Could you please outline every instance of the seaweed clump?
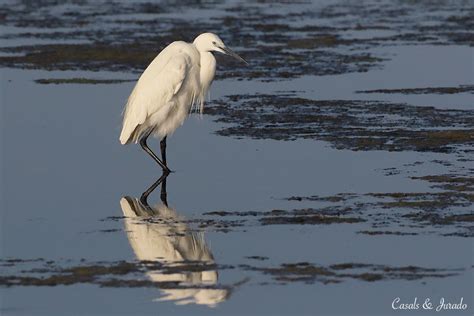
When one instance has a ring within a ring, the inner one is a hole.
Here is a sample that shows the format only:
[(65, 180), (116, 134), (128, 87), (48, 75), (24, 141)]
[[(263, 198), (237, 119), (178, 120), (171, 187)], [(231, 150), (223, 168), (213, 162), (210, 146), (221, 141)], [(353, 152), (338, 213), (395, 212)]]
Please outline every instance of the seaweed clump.
[(256, 139), (272, 139), (289, 141), (299, 139), (309, 139), (326, 141), (338, 149), (362, 150), (411, 151), (448, 153), (453, 152), (469, 152), (474, 144), (474, 130), (472, 126), (474, 110), (447, 110), (426, 106), (414, 106), (406, 104), (375, 101), (347, 100), (311, 100), (286, 94), (276, 95), (234, 95), (216, 101), (214, 106), (207, 108), (207, 114), (216, 116), (216, 121), (229, 124), (215, 133), (224, 136), (229, 136), (238, 138), (245, 137)]

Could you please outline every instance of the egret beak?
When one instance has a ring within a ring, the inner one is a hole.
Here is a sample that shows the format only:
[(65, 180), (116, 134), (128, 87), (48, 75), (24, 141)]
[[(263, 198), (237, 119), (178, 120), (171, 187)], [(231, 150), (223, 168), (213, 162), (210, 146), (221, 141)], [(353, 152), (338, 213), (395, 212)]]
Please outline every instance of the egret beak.
[(224, 53), (225, 54), (234, 58), (246, 64), (247, 65), (249, 65), (244, 59), (230, 49), (226, 47), (219, 47)]

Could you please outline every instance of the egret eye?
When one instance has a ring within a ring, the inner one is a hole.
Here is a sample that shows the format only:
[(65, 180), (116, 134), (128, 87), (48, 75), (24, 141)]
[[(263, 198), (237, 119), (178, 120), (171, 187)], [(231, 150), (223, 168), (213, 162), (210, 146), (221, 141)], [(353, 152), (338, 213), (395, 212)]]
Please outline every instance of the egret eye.
[(216, 42), (214, 41), (213, 40), (212, 44), (216, 45)]

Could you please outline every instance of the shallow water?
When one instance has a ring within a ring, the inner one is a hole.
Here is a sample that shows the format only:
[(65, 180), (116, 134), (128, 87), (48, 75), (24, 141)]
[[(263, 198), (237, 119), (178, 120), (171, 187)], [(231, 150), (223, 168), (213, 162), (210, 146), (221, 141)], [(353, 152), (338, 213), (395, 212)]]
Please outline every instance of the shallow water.
[[(136, 201), (135, 207), (127, 206), (124, 197), (136, 198), (161, 176), (158, 166), (136, 146), (122, 147), (118, 141), (122, 107), (134, 83), (100, 84), (38, 84), (33, 80), (55, 78), (135, 79), (136, 69), (90, 72), (87, 66), (65, 70), (25, 69), (23, 64), (1, 69), (2, 214), (1, 315), (45, 314), (50, 315), (81, 314), (228, 314), (361, 314), (382, 315), (400, 312), (390, 308), (396, 296), (407, 302), (428, 298), (456, 302), (463, 298), (470, 308), (453, 314), (472, 314), (472, 235), (472, 139), (455, 145), (446, 152), (402, 150), (397, 151), (336, 149), (333, 142), (314, 137), (278, 141), (261, 133), (248, 138), (245, 134), (222, 136), (220, 132), (241, 122), (220, 113), (213, 113), (211, 108), (226, 102), (233, 109), (243, 95), (272, 95), (275, 103), (285, 93), (312, 100), (365, 100), (463, 110), (472, 117), (472, 91), (450, 94), (428, 93), (355, 93), (361, 90), (472, 86), (472, 46), (451, 43), (413, 45), (402, 42), (368, 47), (370, 54), (385, 59), (361, 73), (350, 68), (338, 74), (320, 76), (310, 73), (289, 79), (272, 77), (247, 80), (251, 69), (234, 76), (229, 63), (213, 85), (208, 114), (192, 116), (168, 140), (168, 161), (174, 172), (166, 180), (167, 208), (160, 199), (160, 186), (149, 196), (149, 208)], [(301, 12), (307, 4), (290, 8), (282, 4), (258, 4), (266, 14), (288, 12), (288, 25), (307, 25), (289, 12)], [(194, 6), (185, 14), (224, 17), (234, 6), (228, 3), (216, 8)], [(114, 18), (150, 20), (139, 11), (119, 10)], [(315, 12), (330, 7), (324, 2), (308, 6)], [(333, 25), (340, 20), (329, 15), (320, 25)], [(2, 46), (16, 46), (21, 38), (10, 38)], [(165, 12), (162, 17), (173, 21), (175, 13)], [(468, 121), (463, 128), (472, 130), (474, 122)], [(336, 48), (341, 52), (359, 47)], [(263, 114), (256, 123), (266, 124)], [(150, 142), (157, 151), (159, 142)], [(313, 21), (310, 13), (303, 21)], [(427, 130), (442, 126), (426, 125)], [(238, 100), (225, 99), (237, 94)], [(341, 19), (347, 25), (352, 19)], [(119, 265), (125, 260), (127, 269)]]

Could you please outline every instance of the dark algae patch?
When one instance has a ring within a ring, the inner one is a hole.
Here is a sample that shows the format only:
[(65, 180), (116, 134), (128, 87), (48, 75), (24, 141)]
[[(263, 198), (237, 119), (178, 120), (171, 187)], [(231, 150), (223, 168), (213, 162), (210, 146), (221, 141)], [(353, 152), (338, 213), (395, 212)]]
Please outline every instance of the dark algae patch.
[(255, 256), (249, 256), (245, 257), (245, 258), (253, 260), (262, 261), (267, 260), (270, 258), (263, 256), (253, 255)]
[(327, 141), (336, 149), (403, 151), (440, 152), (446, 153), (458, 151), (469, 151), (474, 144), (474, 110), (452, 110), (438, 109), (428, 106), (414, 106), (406, 104), (375, 101), (349, 100), (313, 100), (287, 95), (234, 95), (216, 101), (215, 105), (207, 108), (205, 113), (217, 117), (216, 121), (229, 124), (217, 132), (220, 136), (247, 137), (257, 139), (272, 139), (289, 141), (299, 139), (309, 139)]
[(380, 207), (389, 209), (392, 208), (421, 209), (427, 211), (441, 210), (456, 206), (465, 207), (471, 205), (474, 201), (474, 195), (472, 194), (449, 192), (423, 193), (403, 193), (399, 192), (395, 193), (370, 193), (366, 195), (384, 200), (377, 203)]
[(331, 208), (325, 209), (317, 209), (307, 208), (305, 209), (282, 210), (260, 211), (251, 211), (239, 212), (221, 211), (204, 213), (205, 216), (232, 217), (243, 217), (247, 219), (242, 221), (252, 224), (251, 220), (257, 220), (258, 225), (323, 225), (349, 223), (347, 224), (363, 222), (366, 220), (356, 217), (347, 217), (344, 210), (336, 210)]
[(444, 225), (451, 224), (459, 222), (467, 222), (474, 223), (474, 214), (471, 213), (442, 216), (435, 214), (419, 212), (420, 213), (412, 213), (403, 216), (406, 217), (413, 218), (419, 221), (427, 221), (433, 223), (431, 224)]
[(355, 194), (345, 193), (335, 195), (331, 196), (310, 196), (308, 197), (294, 196), (287, 198), (286, 199), (286, 200), (291, 201), (309, 201), (330, 202), (341, 202), (346, 201), (352, 198), (356, 197), (356, 195)]
[(0, 275), (0, 286), (5, 287), (28, 286), (38, 287), (67, 286), (78, 284), (92, 284), (102, 287), (156, 288), (165, 289), (223, 289), (227, 291), (229, 296), (231, 291), (243, 283), (239, 282), (230, 285), (214, 284), (190, 284), (177, 281), (153, 281), (146, 277), (146, 273), (177, 274), (210, 271), (238, 270), (244, 273), (249, 272), (271, 277), (276, 282), (282, 284), (294, 282), (314, 283), (319, 282), (326, 284), (343, 282), (352, 279), (370, 282), (385, 280), (414, 280), (430, 278), (442, 278), (458, 275), (466, 270), (462, 268), (450, 269), (439, 269), (414, 266), (393, 266), (364, 263), (338, 263), (325, 266), (306, 262), (286, 263), (275, 266), (270, 264), (264, 265), (268, 258), (259, 256), (252, 256), (247, 258), (259, 261), (260, 265), (256, 266), (247, 264), (231, 265), (210, 265), (199, 262), (188, 262), (178, 265), (169, 266), (153, 261), (141, 261), (128, 262), (124, 261), (112, 262), (82, 262), (80, 265), (65, 267), (63, 262), (51, 261), (47, 264), (43, 262), (31, 261), (27, 267), (22, 266)]
[(417, 88), (393, 89), (381, 89), (360, 91), (356, 91), (356, 93), (372, 93), (395, 94), (448, 94), (467, 93), (474, 94), (474, 85), (463, 85), (456, 87), (439, 87)]
[(322, 213), (339, 213), (362, 219), (364, 226), (371, 229), (362, 229), (357, 233), (370, 236), (390, 235), (397, 236), (414, 236), (422, 234), (434, 234), (445, 236), (472, 237), (474, 233), (472, 207), (474, 203), (474, 195), (469, 192), (454, 191), (440, 192), (403, 192), (381, 193), (350, 194), (350, 199), (340, 199), (345, 194), (340, 194), (333, 197), (329, 196), (291, 197), (287, 199), (291, 201), (309, 201), (317, 203), (313, 208)]
[[(226, 232), (231, 232), (238, 228), (275, 225), (309, 226), (318, 225), (357, 224), (357, 233), (369, 236), (391, 235), (396, 236), (413, 236), (425, 234), (434, 234), (440, 236), (448, 236), (470, 237), (474, 236), (472, 209), (474, 202), (474, 194), (470, 191), (463, 191), (459, 190), (450, 190), (439, 192), (400, 192), (378, 193), (342, 193), (331, 196), (292, 196), (285, 199), (289, 202), (310, 204), (312, 207), (288, 209), (275, 209), (267, 211), (215, 211), (203, 213), (204, 218), (195, 219), (191, 221), (199, 224), (199, 229), (216, 229), (212, 223), (228, 223)], [(465, 179), (455, 178), (453, 181), (465, 181)], [(423, 177), (424, 181), (432, 177)], [(238, 225), (232, 225), (233, 222), (238, 222)], [(210, 223), (209, 227), (205, 223)]]
[(156, 48), (148, 47), (140, 49), (140, 45), (134, 46), (116, 44), (112, 45), (98, 44), (48, 44), (50, 45), (21, 46), (3, 49), (3, 51), (18, 54), (13, 56), (0, 57), (0, 64), (10, 67), (17, 67), (33, 69), (58, 70), (77, 70), (100, 71), (108, 70), (111, 71), (144, 70), (147, 65), (151, 62), (158, 52)]
[[(415, 176), (410, 178), (417, 180), (423, 180), (432, 183), (432, 187), (447, 190), (463, 192), (474, 192), (474, 178), (472, 174), (468, 175), (464, 174), (442, 174), (440, 175), (433, 175), (421, 176), (417, 177)], [(474, 201), (473, 195), (471, 193), (471, 201)]]
[(377, 235), (386, 235), (405, 236), (415, 236), (419, 234), (412, 232), (411, 233), (398, 231), (387, 231), (369, 230), (363, 230), (365, 231), (360, 231), (358, 232), (359, 234), (372, 235), (372, 236)]
[(276, 267), (257, 267), (243, 266), (249, 270), (258, 271), (271, 276), (276, 281), (283, 284), (296, 282), (313, 283), (319, 282), (325, 284), (338, 283), (353, 279), (369, 282), (385, 280), (416, 280), (428, 278), (441, 278), (453, 276), (459, 274), (462, 269), (436, 269), (413, 266), (406, 266), (398, 267), (361, 263), (347, 263), (335, 264), (328, 266), (317, 265), (306, 262), (301, 262), (297, 263), (286, 263)]
[(35, 80), (36, 83), (41, 84), (114, 84), (133, 81), (135, 80), (115, 79), (99, 79), (77, 78), (52, 78), (50, 79), (39, 79)]
[(359, 218), (332, 216), (319, 215), (315, 214), (316, 215), (298, 216), (271, 216), (260, 219), (262, 225), (275, 225), (290, 224), (303, 225), (331, 224), (352, 223), (356, 223), (365, 221)]
[(69, 285), (80, 283), (93, 283), (100, 282), (99, 279), (101, 276), (114, 275), (124, 275), (139, 271), (138, 266), (134, 264), (125, 262), (119, 262), (111, 264), (100, 264), (84, 265), (67, 268), (61, 268), (54, 265), (49, 265), (40, 269), (36, 268), (29, 271), (24, 271), (24, 273), (49, 274), (45, 276), (23, 276), (23, 272), (21, 276), (1, 276), (0, 281), (3, 286), (17, 286), (21, 285), (36, 286), (46, 286)]
[(218, 267), (214, 264), (208, 264), (201, 262), (190, 261), (172, 265), (168, 265), (155, 261), (138, 261), (128, 262), (124, 261), (112, 262), (83, 262), (79, 265), (67, 266), (61, 266), (60, 262), (49, 261), (49, 263), (38, 267), (37, 265), (28, 269), (22, 266), (20, 270), (8, 275), (4, 274), (0, 275), (0, 286), (8, 287), (17, 286), (48, 286), (71, 285), (83, 283), (90, 284), (94, 284), (103, 287), (151, 287), (172, 289), (203, 288), (224, 288), (224, 286), (218, 284), (208, 285), (182, 283), (178, 281), (154, 281), (150, 280), (146, 277), (146, 273), (155, 272), (166, 275), (177, 274), (187, 274), (211, 270), (229, 268), (224, 266)]

